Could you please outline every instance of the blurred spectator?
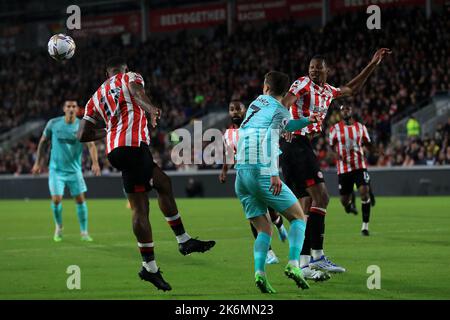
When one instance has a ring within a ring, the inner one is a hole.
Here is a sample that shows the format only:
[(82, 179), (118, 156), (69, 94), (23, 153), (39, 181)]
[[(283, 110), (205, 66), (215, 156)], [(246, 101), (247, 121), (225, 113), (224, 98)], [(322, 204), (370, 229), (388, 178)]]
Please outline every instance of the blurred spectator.
[(407, 136), (408, 138), (419, 137), (420, 133), (420, 124), (415, 117), (411, 115), (409, 119), (406, 124)]
[[(128, 59), (130, 69), (142, 73), (146, 83), (146, 88), (154, 101), (164, 110), (158, 128), (151, 130), (152, 150), (155, 160), (164, 170), (196, 170), (218, 167), (205, 165), (176, 166), (171, 159), (172, 140), (177, 140), (172, 131), (217, 108), (226, 109), (227, 102), (233, 97), (249, 102), (261, 93), (263, 74), (272, 69), (287, 72), (292, 79), (308, 73), (308, 59), (317, 52), (326, 55), (330, 67), (329, 82), (337, 86), (344, 84), (359, 72), (378, 47), (392, 47), (393, 53), (368, 80), (359, 95), (347, 99), (369, 130), (375, 145), (374, 151), (367, 154), (370, 165), (386, 166), (431, 163), (433, 156), (435, 165), (449, 164), (448, 138), (450, 130), (450, 120), (438, 127), (433, 137), (400, 142), (391, 140), (391, 119), (412, 105), (422, 103), (438, 92), (450, 90), (448, 13), (435, 14), (427, 20), (422, 9), (407, 10), (402, 8), (382, 11), (385, 21), (382, 31), (370, 32), (363, 28), (354, 28), (355, 25), (365, 25), (366, 15), (351, 13), (333, 18), (324, 28), (313, 28), (286, 21), (257, 26), (250, 23), (239, 24), (235, 33), (228, 37), (225, 26), (221, 26), (204, 35), (182, 33), (152, 38), (145, 43), (133, 42), (124, 46), (106, 38), (81, 40), (77, 44), (77, 52), (71, 60), (57, 64), (44, 52), (22, 52), (0, 55), (0, 134), (31, 119), (40, 118), (47, 120), (60, 114), (61, 100), (67, 97), (78, 97), (82, 105), (104, 80), (104, 63), (111, 51)], [(27, 174), (33, 162), (37, 138), (26, 139), (7, 151), (0, 151), (0, 173)], [(315, 148), (322, 168), (333, 166), (335, 160), (324, 138), (317, 138)], [(106, 159), (104, 148), (99, 143), (99, 160), (106, 175), (113, 170)], [(339, 116), (330, 110), (329, 123), (339, 122)], [(84, 167), (89, 168), (89, 157), (85, 157)]]

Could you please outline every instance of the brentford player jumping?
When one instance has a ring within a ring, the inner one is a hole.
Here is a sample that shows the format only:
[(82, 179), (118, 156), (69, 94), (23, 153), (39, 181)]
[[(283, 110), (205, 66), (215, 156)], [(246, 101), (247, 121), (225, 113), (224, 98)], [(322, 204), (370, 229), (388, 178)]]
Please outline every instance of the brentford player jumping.
[[(218, 180), (222, 183), (225, 183), (230, 163), (234, 164), (235, 157), (237, 149), (239, 134), (238, 135), (239, 128), (246, 114), (247, 109), (241, 101), (237, 100), (232, 100), (229, 104), (229, 113), (232, 123), (232, 124), (225, 132), (223, 137), (225, 149), (225, 153), (227, 161), (223, 164), (221, 173)], [(277, 228), (279, 237), (282, 242), (287, 241), (288, 234), (283, 224), (283, 217), (269, 207), (268, 210), (272, 222)], [(270, 246), (269, 249), (266, 260), (266, 264), (274, 264), (279, 263), (279, 259)], [(255, 240), (258, 235), (257, 231), (251, 223), (249, 223)]]
[(368, 227), (369, 223), (371, 205), (370, 192), (370, 177), (367, 171), (367, 166), (364, 156), (363, 145), (371, 143), (367, 128), (352, 117), (352, 108), (347, 105), (341, 105), (341, 110), (342, 120), (330, 128), (329, 139), (330, 144), (335, 150), (338, 156), (337, 169), (339, 184), (339, 189), (341, 197), (341, 202), (348, 213), (351, 209), (353, 188), (355, 183), (359, 191), (361, 197), (362, 207), (362, 216), (363, 221), (361, 234), (368, 237), (369, 233)]
[(85, 109), (85, 113), (78, 132), (78, 138), (83, 142), (98, 140), (105, 137), (109, 163), (117, 169), (122, 172), (123, 185), (133, 212), (132, 219), (133, 230), (136, 237), (144, 265), (139, 273), (141, 279), (150, 282), (159, 289), (164, 291), (171, 290), (171, 286), (163, 278), (155, 261), (153, 237), (149, 217), (149, 208), (148, 193), (152, 188), (156, 188), (160, 208), (173, 231), (179, 244), (179, 251), (184, 255), (194, 252), (205, 252), (215, 245), (215, 241), (202, 241), (192, 238), (186, 233), (173, 196), (170, 179), (154, 162), (149, 149), (150, 138), (148, 130), (146, 113), (149, 115), (153, 128), (161, 114), (161, 110), (155, 107), (145, 92), (143, 78), (139, 73), (129, 72), (126, 61), (119, 57), (113, 57), (107, 62), (106, 69), (108, 78), (98, 89), (88, 102)]
[[(317, 277), (318, 275), (313, 275), (313, 269), (331, 272), (345, 272), (344, 268), (333, 263), (324, 254), (323, 247), (325, 228), (325, 217), (329, 200), (329, 196), (318, 161), (311, 143), (311, 138), (322, 131), (321, 123), (314, 123), (294, 133), (292, 142), (281, 141), (281, 165), (286, 184), (295, 192), (308, 216), (307, 230), (300, 260), (300, 264), (306, 278)], [(376, 69), (378, 65), (391, 51), (386, 48), (381, 48), (375, 54), (367, 66), (353, 80), (341, 87), (335, 87), (328, 84), (327, 79), (329, 70), (325, 58), (321, 56), (314, 56), (309, 63), (309, 75), (298, 78), (292, 85), (288, 93), (283, 100), (284, 107), (290, 108), (292, 119), (298, 119), (302, 117), (307, 117), (312, 114), (317, 114), (323, 121), (330, 105), (333, 100), (354, 95), (360, 90), (368, 78)]]

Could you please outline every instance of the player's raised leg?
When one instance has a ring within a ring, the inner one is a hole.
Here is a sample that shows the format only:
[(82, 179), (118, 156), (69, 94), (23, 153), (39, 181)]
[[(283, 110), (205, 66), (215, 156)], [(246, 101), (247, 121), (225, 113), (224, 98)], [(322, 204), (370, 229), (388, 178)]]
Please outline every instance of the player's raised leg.
[(249, 219), (254, 227), (257, 231), (257, 236), (255, 240), (253, 249), (254, 255), (255, 283), (262, 293), (277, 293), (270, 284), (267, 279), (266, 273), (265, 264), (271, 241), (272, 231), (271, 222), (270, 218), (267, 214), (263, 214)]
[[(279, 260), (272, 248), (270, 245), (269, 248), (266, 259), (266, 264), (278, 264), (279, 262)], [(250, 225), (252, 233), (255, 239), (256, 239), (258, 235), (258, 231), (255, 228), (251, 222), (250, 221)]]
[[(303, 289), (308, 289), (309, 285), (303, 275), (300, 267), (299, 266), (299, 259), (305, 237), (306, 224), (306, 220), (300, 205), (292, 193), (292, 196), (295, 201), (290, 207), (282, 212), (282, 213), (290, 223), (290, 227), (288, 235), (289, 243), (289, 252), (288, 263), (285, 269), (285, 274), (296, 282), (297, 286)], [(285, 185), (284, 187), (290, 191)]]
[(179, 213), (173, 193), (171, 181), (169, 177), (154, 163), (153, 175), (152, 180), (153, 186), (156, 190), (158, 195), (158, 202), (159, 206), (176, 237), (179, 247), (179, 252), (185, 255), (195, 252), (204, 252), (209, 250), (215, 245), (215, 241), (204, 241), (191, 238), (189, 234), (185, 230), (181, 217)]

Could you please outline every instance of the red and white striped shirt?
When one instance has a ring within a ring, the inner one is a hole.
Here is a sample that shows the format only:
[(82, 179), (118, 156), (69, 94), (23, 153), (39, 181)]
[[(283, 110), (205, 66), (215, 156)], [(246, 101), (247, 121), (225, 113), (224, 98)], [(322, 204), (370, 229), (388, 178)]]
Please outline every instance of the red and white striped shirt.
[(341, 93), (339, 88), (336, 88), (326, 83), (321, 87), (313, 82), (307, 75), (296, 80), (291, 86), (289, 92), (295, 95), (297, 98), (296, 102), (290, 108), (291, 115), (293, 119), (298, 119), (302, 117), (308, 117), (313, 114), (318, 114), (322, 118), (320, 122), (311, 124), (295, 132), (294, 134), (306, 135), (313, 133), (318, 133), (322, 131), (321, 123), (325, 118), (329, 107), (333, 99), (337, 98)]
[(363, 169), (367, 168), (363, 150), (362, 143), (371, 141), (366, 126), (358, 122), (355, 122), (351, 125), (347, 125), (342, 121), (332, 126), (330, 130), (329, 137), (330, 144), (335, 148), (338, 155), (337, 170), (338, 174), (348, 173), (354, 170)]
[(124, 146), (139, 147), (141, 142), (150, 143), (150, 137), (147, 126), (147, 119), (145, 115), (145, 111), (138, 105), (130, 93), (129, 86), (130, 81), (144, 86), (144, 80), (140, 74), (132, 72), (126, 73), (118, 73), (104, 82), (90, 99), (86, 105), (83, 119), (95, 123), (102, 118), (106, 126), (107, 131), (106, 144), (108, 153), (118, 147)]
[(233, 155), (232, 159), (234, 164), (234, 158), (236, 154), (239, 136), (238, 132), (240, 128), (236, 128), (230, 127), (225, 132), (223, 136), (224, 143), (225, 145), (225, 152), (227, 156), (231, 159), (230, 155), (232, 154)]

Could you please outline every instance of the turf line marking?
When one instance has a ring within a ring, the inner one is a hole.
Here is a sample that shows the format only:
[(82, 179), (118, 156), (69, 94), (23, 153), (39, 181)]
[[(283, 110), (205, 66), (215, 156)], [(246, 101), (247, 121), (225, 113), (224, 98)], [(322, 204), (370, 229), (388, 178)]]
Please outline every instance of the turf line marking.
[[(60, 243), (55, 243), (55, 247), (50, 250), (61, 249), (65, 250), (68, 249), (80, 249), (84, 250), (88, 249), (105, 248), (119, 247), (130, 248), (134, 249), (136, 247), (134, 242), (123, 242), (115, 244), (87, 244), (83, 245), (80, 241), (80, 245), (63, 245)], [(49, 247), (35, 247), (37, 248), (15, 249), (0, 250), (0, 252), (5, 253), (15, 253), (39, 251), (50, 251)], [(249, 237), (234, 237), (230, 238), (220, 238), (219, 241), (236, 240), (247, 240)], [(163, 243), (171, 243), (176, 244), (176, 240), (175, 239), (171, 240), (160, 240), (154, 241), (158, 244)]]
[[(47, 235), (37, 236), (13, 237), (0, 238), (0, 240), (12, 241), (15, 240), (25, 240), (46, 239), (50, 239), (54, 236), (51, 234)], [(99, 233), (93, 232), (92, 235), (93, 237), (97, 236), (118, 235), (127, 235), (132, 234), (132, 231), (127, 232), (113, 232)], [(198, 232), (209, 231), (221, 231), (225, 228), (214, 227), (216, 228), (197, 228), (194, 230), (190, 230), (190, 233), (193, 234)], [(227, 230), (247, 230), (247, 226), (243, 227), (231, 227), (225, 229)], [(79, 236), (79, 233), (64, 233), (63, 236)], [(167, 230), (163, 231), (153, 231), (153, 234), (160, 234), (167, 233)]]
[[(397, 230), (388, 231), (381, 229), (378, 231), (373, 231), (379, 235), (386, 235), (404, 233), (410, 233), (412, 232), (417, 233), (440, 232), (448, 232), (450, 229), (436, 228), (431, 229), (424, 229), (416, 230), (418, 229), (403, 230), (395, 231)], [(25, 240), (52, 239), (52, 235), (45, 235), (40, 236), (13, 237), (0, 238), (0, 240), (6, 241)], [(127, 235), (131, 234), (131, 230), (130, 232), (119, 232), (97, 233), (92, 233), (92, 237), (113, 235), (115, 236), (120, 235)], [(199, 232), (208, 231), (222, 231), (225, 229), (223, 228), (196, 228), (195, 233)], [(226, 230), (247, 230), (247, 226), (243, 227), (234, 227), (226, 228)], [(342, 231), (336, 230), (331, 233), (331, 236), (337, 234), (348, 234), (348, 231)], [(75, 237), (80, 235), (77, 233), (64, 233), (64, 236), (69, 237)], [(153, 234), (163, 234), (167, 233), (167, 231), (153, 231)], [(192, 234), (194, 232), (189, 232)]]

